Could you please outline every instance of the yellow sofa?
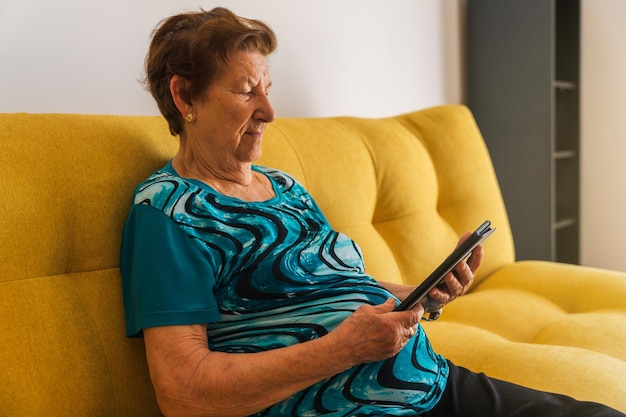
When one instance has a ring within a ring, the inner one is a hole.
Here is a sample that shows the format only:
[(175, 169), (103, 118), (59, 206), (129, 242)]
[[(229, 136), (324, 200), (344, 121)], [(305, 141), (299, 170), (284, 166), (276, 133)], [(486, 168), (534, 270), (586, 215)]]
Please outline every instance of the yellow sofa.
[[(582, 399), (599, 401), (626, 412), (626, 274), (543, 262), (515, 262), (511, 233), (496, 178), (485, 145), (469, 111), (464, 106), (444, 106), (386, 119), (331, 118), (321, 119), (278, 119), (267, 130), (261, 163), (291, 172), (310, 190), (334, 226), (357, 240), (364, 252), (369, 273), (383, 280), (417, 283), (451, 250), (460, 235), (489, 218), (498, 230), (485, 244), (486, 258), (471, 292), (446, 308), (440, 321), (424, 324), (436, 349), (461, 366), (536, 388), (564, 393)], [(142, 341), (125, 339), (118, 267), (119, 237), (134, 186), (173, 155), (177, 146), (161, 117), (29, 114), (0, 114), (0, 335), (0, 413), (4, 416), (159, 416), (147, 371)]]

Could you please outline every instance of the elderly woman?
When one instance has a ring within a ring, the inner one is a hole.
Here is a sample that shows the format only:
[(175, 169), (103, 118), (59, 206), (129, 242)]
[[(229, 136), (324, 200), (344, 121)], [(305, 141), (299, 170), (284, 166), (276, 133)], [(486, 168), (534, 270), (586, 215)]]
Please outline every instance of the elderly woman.
[[(128, 337), (144, 336), (150, 374), (161, 410), (168, 416), (315, 416), (560, 415), (562, 407), (583, 407), (569, 399), (524, 389), (458, 368), (433, 351), (419, 323), (425, 311), (421, 304), (408, 311), (394, 311), (395, 307), (413, 288), (379, 282), (365, 273), (358, 245), (346, 236), (333, 230), (310, 195), (292, 176), (274, 169), (253, 165), (260, 155), (263, 130), (276, 117), (268, 96), (272, 84), (266, 58), (276, 47), (275, 34), (263, 23), (236, 16), (224, 8), (179, 15), (164, 20), (154, 34), (146, 63), (147, 83), (174, 135), (180, 135), (180, 150), (170, 162), (138, 186), (124, 232), (121, 262)], [(431, 291), (425, 308), (434, 312), (469, 288), (483, 255), (480, 246), (445, 279), (445, 285)], [(586, 416), (600, 415), (594, 405), (584, 405)]]

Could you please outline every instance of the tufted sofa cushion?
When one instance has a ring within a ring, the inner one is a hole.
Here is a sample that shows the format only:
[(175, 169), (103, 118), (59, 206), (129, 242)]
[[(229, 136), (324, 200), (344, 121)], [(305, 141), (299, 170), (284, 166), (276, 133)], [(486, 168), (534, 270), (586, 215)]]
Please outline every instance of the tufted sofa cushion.
[[(456, 243), (459, 235), (489, 218), (499, 230), (485, 243), (486, 257), (472, 292), (449, 306), (439, 321), (424, 325), (436, 349), (460, 365), (515, 382), (607, 403), (626, 412), (626, 276), (621, 273), (541, 262), (514, 263), (511, 234), (497, 181), (484, 143), (469, 111), (464, 106), (445, 106), (385, 119), (335, 118), (313, 119), (279, 119), (270, 125), (264, 139), (264, 155), (258, 163), (287, 170), (305, 184), (335, 227), (353, 237), (363, 249), (367, 271), (382, 280), (416, 283), (429, 273)], [(0, 304), (0, 408), (6, 416), (160, 416), (148, 376), (142, 341), (125, 339), (118, 267), (119, 240), (134, 186), (173, 156), (177, 146), (161, 117), (7, 114), (0, 115)]]
[(500, 267), (513, 262), (513, 246), (506, 214), (491, 162), (481, 136), (467, 109), (461, 106), (437, 108), (387, 119), (338, 118), (316, 119), (283, 119), (271, 125), (266, 134), (261, 164), (280, 168), (295, 175), (307, 188), (316, 199), (332, 225), (355, 239), (363, 249), (369, 273), (382, 280), (412, 283), (419, 283), (455, 245), (461, 233), (474, 229), (486, 219), (490, 219), (499, 229), (485, 246), (494, 248), (481, 268), (479, 280)]

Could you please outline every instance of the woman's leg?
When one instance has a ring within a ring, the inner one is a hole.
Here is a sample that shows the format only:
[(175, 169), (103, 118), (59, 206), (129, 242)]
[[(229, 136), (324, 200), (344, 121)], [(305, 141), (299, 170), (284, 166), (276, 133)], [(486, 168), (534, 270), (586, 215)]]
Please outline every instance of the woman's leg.
[(500, 380), (490, 378), (483, 374), (477, 374), (450, 363), (450, 377), (442, 398), (436, 407), (423, 416), (430, 417), (456, 416), (461, 417), (494, 417), (498, 416), (511, 417), (626, 417), (626, 415), (608, 407), (597, 403), (578, 401), (566, 396), (534, 390)]

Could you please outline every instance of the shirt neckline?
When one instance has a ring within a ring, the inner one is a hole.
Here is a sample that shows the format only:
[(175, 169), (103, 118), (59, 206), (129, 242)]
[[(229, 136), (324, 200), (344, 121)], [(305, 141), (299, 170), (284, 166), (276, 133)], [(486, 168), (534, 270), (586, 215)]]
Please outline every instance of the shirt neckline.
[(247, 201), (234, 197), (223, 194), (204, 182), (194, 178), (184, 177), (179, 174), (172, 165), (172, 159), (171, 158), (162, 170), (186, 182), (192, 183), (202, 189), (202, 190), (218, 197), (242, 204), (270, 205), (274, 203), (282, 200), (282, 193), (280, 193), (280, 188), (272, 176), (267, 173), (263, 167), (255, 165), (251, 165), (253, 170), (265, 176), (269, 181), (275, 196), (267, 200), (257, 201)]

